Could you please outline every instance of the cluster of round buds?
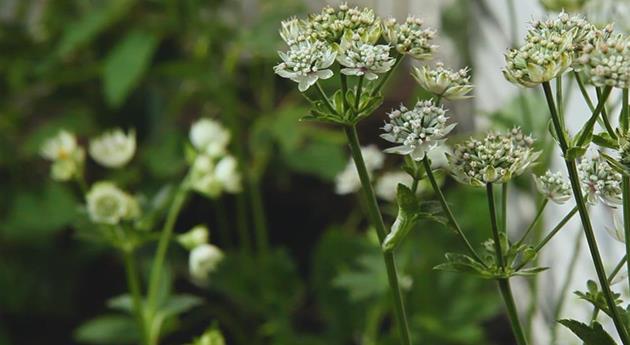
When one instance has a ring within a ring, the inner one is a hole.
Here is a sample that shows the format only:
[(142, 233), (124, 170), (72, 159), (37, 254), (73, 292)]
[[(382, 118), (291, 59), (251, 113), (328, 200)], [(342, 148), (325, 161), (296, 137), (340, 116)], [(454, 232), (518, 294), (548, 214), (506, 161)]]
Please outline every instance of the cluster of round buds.
[(582, 49), (582, 47), (601, 33), (595, 26), (581, 16), (577, 15), (571, 16), (563, 11), (556, 16), (558, 17), (548, 19), (544, 21), (537, 21), (533, 23), (529, 33), (532, 35), (543, 35), (543, 32), (548, 31), (557, 36), (567, 35), (568, 34), (572, 36), (571, 44), (573, 52), (577, 52)]
[(620, 205), (622, 201), (622, 193), (621, 186), (622, 176), (617, 172), (601, 157), (593, 158), (585, 157), (579, 162), (578, 169), (582, 188), (588, 202), (595, 203), (598, 199), (607, 205), (612, 206)]
[(60, 130), (57, 135), (45, 141), (40, 149), (40, 153), (42, 157), (52, 162), (51, 171), (51, 176), (54, 180), (61, 181), (66, 181), (78, 177), (82, 174), (82, 168), (84, 164), (85, 156), (85, 151), (78, 143), (75, 135), (65, 130)]
[(425, 101), (418, 101), (412, 109), (408, 109), (403, 105), (398, 109), (394, 110), (388, 114), (389, 121), (385, 123), (383, 129), (385, 133), (381, 134), (382, 138), (392, 143), (399, 144), (399, 146), (392, 147), (385, 150), (385, 152), (411, 156), (413, 160), (422, 160), (428, 152), (438, 146), (441, 142), (445, 140), (445, 136), (455, 127), (455, 124), (447, 124), (448, 117), (444, 108), (440, 106), (436, 106), (430, 99)]
[(316, 83), (318, 79), (327, 79), (333, 76), (333, 72), (328, 68), (334, 63), (336, 55), (335, 51), (327, 43), (320, 41), (314, 41), (306, 40), (290, 46), (289, 52), (278, 52), (283, 61), (274, 67), (274, 72), (282, 77), (290, 79), (298, 83), (298, 89), (302, 92), (306, 91), (309, 87)]
[(630, 87), (630, 39), (621, 33), (613, 35), (600, 37), (591, 44), (585, 45), (582, 51), (582, 55), (579, 60), (588, 79), (592, 84), (599, 87), (608, 86), (622, 88), (626, 88)]
[(325, 41), (329, 43), (338, 43), (342, 36), (347, 30), (358, 34), (362, 36), (380, 34), (380, 21), (372, 9), (366, 8), (360, 9), (357, 7), (349, 7), (345, 2), (337, 7), (326, 6), (320, 13), (311, 15), (305, 23), (306, 28), (309, 34), (312, 39)]
[(576, 12), (582, 9), (585, 4), (588, 0), (540, 0), (541, 3), (546, 10), (551, 11), (555, 11), (557, 12), (565, 10), (571, 12)]
[(454, 177), (461, 182), (475, 186), (483, 186), (489, 183), (503, 183), (520, 174), (538, 158), (539, 152), (534, 151), (532, 138), (523, 134), (519, 128), (515, 128), (506, 134), (489, 134), (482, 140), (471, 138), (464, 143), (456, 146), (453, 154), (448, 156)]
[(440, 97), (451, 100), (462, 99), (472, 97), (467, 95), (472, 91), (473, 87), (470, 83), (469, 69), (466, 68), (455, 71), (445, 68), (443, 63), (440, 62), (432, 69), (424, 65), (419, 68), (414, 67), (412, 71), (412, 75), (422, 88)]
[(560, 75), (570, 67), (573, 61), (572, 46), (573, 35), (569, 32), (562, 34), (549, 30), (530, 30), (527, 36), (525, 45), (517, 49), (512, 49), (505, 55), (506, 65), (502, 71), (506, 79), (511, 82), (517, 84), (527, 87), (533, 87), (539, 84), (553, 79)]
[(88, 214), (91, 220), (96, 223), (111, 225), (116, 225), (125, 220), (133, 220), (140, 216), (140, 208), (136, 198), (123, 191), (114, 184), (107, 181), (102, 181), (94, 184), (86, 195), (87, 208)]
[(543, 176), (534, 176), (535, 183), (539, 192), (548, 199), (558, 204), (563, 204), (571, 198), (571, 188), (569, 182), (564, 178), (560, 172), (556, 172), (554, 173), (548, 170)]
[(359, 34), (348, 31), (342, 39), (340, 46), (340, 51), (337, 56), (337, 60), (343, 67), (340, 72), (347, 75), (363, 76), (368, 80), (374, 80), (378, 78), (378, 74), (386, 73), (392, 68), (396, 60), (390, 56), (390, 47), (387, 45), (375, 45), (364, 41)]
[(423, 21), (417, 17), (409, 16), (403, 24), (398, 24), (394, 18), (389, 18), (383, 22), (383, 26), (384, 36), (387, 42), (391, 44), (400, 54), (407, 54), (418, 60), (423, 60), (430, 59), (437, 46), (431, 43), (435, 36), (435, 31), (427, 28), (423, 28)]

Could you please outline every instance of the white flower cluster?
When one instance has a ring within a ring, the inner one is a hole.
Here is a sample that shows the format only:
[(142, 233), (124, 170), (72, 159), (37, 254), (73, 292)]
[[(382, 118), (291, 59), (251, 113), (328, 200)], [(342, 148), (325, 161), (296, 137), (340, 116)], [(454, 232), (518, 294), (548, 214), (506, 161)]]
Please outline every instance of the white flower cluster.
[(391, 69), (396, 60), (389, 55), (390, 47), (387, 45), (375, 45), (364, 42), (359, 34), (352, 34), (349, 30), (341, 41), (340, 50), (336, 60), (343, 66), (340, 72), (347, 75), (364, 76), (368, 80), (374, 80), (378, 78), (378, 74), (385, 73)]
[(528, 87), (532, 87), (555, 78), (563, 73), (572, 66), (576, 57), (576, 51), (597, 34), (595, 27), (577, 15), (572, 17), (563, 12), (555, 18), (544, 21), (534, 22), (532, 26), (528, 31), (525, 44), (520, 48), (510, 50), (506, 55), (506, 66), (502, 71), (508, 81)]
[(74, 134), (65, 130), (60, 130), (57, 135), (45, 141), (40, 150), (41, 157), (53, 162), (51, 169), (51, 176), (54, 180), (65, 181), (81, 176), (85, 158), (85, 152), (83, 148), (79, 146), (76, 138)]
[(298, 83), (298, 88), (301, 92), (305, 91), (319, 79), (327, 79), (333, 76), (333, 72), (329, 68), (335, 61), (336, 54), (329, 45), (321, 41), (313, 41), (307, 40), (291, 45), (288, 52), (278, 52), (283, 62), (274, 67), (274, 71), (282, 77), (290, 79)]
[(230, 137), (230, 133), (216, 121), (209, 119), (200, 119), (192, 125), (190, 133), (190, 139), (197, 152), (189, 174), (189, 179), (190, 187), (194, 190), (209, 197), (214, 198), (218, 197), (222, 192), (237, 193), (241, 191), (241, 177), (236, 159), (232, 156), (226, 153)]
[(120, 129), (115, 129), (104, 133), (100, 136), (90, 140), (89, 151), (90, 156), (98, 163), (108, 168), (120, 168), (127, 164), (134, 156), (136, 148), (136, 140), (135, 131), (131, 130), (126, 134)]
[(185, 248), (190, 250), (189, 259), (189, 272), (194, 282), (200, 285), (206, 284), (208, 280), (209, 274), (216, 270), (219, 264), (223, 260), (224, 255), (220, 248), (214, 245), (209, 243), (209, 232), (206, 226), (202, 225), (197, 225), (187, 232), (178, 236), (178, 242)]
[(585, 157), (579, 162), (578, 169), (581, 185), (587, 201), (590, 203), (596, 203), (598, 199), (608, 206), (619, 206), (622, 202), (622, 190), (621, 188), (622, 176), (617, 172), (601, 157), (593, 158)]
[(412, 16), (409, 16), (404, 23), (400, 24), (393, 18), (389, 18), (383, 22), (383, 26), (384, 36), (387, 42), (394, 46), (397, 51), (402, 54), (407, 54), (418, 60), (423, 60), (430, 59), (437, 46), (431, 43), (435, 36), (435, 30), (422, 28), (424, 22), (420, 19)]
[(488, 183), (504, 183), (519, 175), (537, 159), (540, 153), (533, 150), (533, 139), (529, 136), (524, 135), (519, 128), (514, 128), (510, 132), (502, 134), (489, 134), (482, 140), (471, 138), (464, 143), (456, 146), (453, 154), (448, 156), (451, 168), (455, 178), (461, 182), (475, 186), (484, 186)]
[(592, 44), (585, 45), (582, 51), (583, 54), (579, 60), (590, 83), (598, 87), (609, 86), (620, 88), (630, 88), (630, 38), (619, 33), (614, 35), (607, 36), (597, 38)]
[(86, 196), (87, 209), (90, 219), (95, 223), (111, 225), (117, 225), (122, 221), (129, 221), (134, 220), (140, 216), (140, 208), (137, 199), (119, 188), (114, 183), (107, 181), (102, 181), (93, 184)]
[(304, 26), (308, 32), (308, 36), (314, 39), (325, 41), (329, 43), (337, 43), (343, 34), (348, 31), (364, 36), (378, 34), (380, 23), (380, 19), (376, 17), (373, 10), (368, 8), (359, 9), (358, 7), (349, 7), (345, 2), (336, 8), (331, 6), (324, 7), (320, 13), (310, 15), (308, 19), (304, 22)]
[(440, 97), (451, 100), (462, 99), (472, 97), (468, 95), (474, 87), (470, 84), (469, 68), (465, 68), (458, 71), (454, 71), (444, 67), (444, 63), (438, 62), (433, 69), (424, 65), (419, 68), (414, 67), (412, 71), (412, 75), (422, 88)]
[(418, 101), (412, 109), (408, 109), (403, 105), (398, 109), (393, 111), (388, 114), (389, 120), (383, 127), (385, 133), (380, 136), (387, 141), (400, 145), (385, 150), (385, 152), (411, 156), (415, 160), (422, 160), (428, 152), (436, 147), (445, 140), (444, 138), (455, 126), (455, 124), (447, 124), (448, 117), (444, 108), (440, 106), (436, 106), (432, 100)]
[[(336, 185), (335, 189), (336, 193), (341, 195), (354, 193), (360, 190), (361, 186), (360, 179), (353, 160), (351, 158), (347, 164), (345, 169), (337, 175), (335, 181)], [(369, 145), (371, 146), (362, 147), (361, 151), (365, 164), (366, 168), (371, 177), (374, 171), (381, 168), (383, 165), (385, 157), (381, 151), (374, 145)]]
[(571, 187), (568, 181), (564, 178), (560, 172), (552, 172), (548, 170), (543, 176), (534, 176), (535, 183), (539, 192), (548, 199), (558, 204), (563, 204), (571, 198)]

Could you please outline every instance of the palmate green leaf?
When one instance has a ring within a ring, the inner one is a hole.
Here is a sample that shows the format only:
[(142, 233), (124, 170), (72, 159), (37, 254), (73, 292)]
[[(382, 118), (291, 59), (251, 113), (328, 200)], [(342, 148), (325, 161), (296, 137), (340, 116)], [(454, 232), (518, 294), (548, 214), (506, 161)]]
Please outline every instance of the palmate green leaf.
[(127, 344), (137, 344), (139, 340), (139, 336), (135, 321), (131, 316), (111, 314), (100, 316), (84, 323), (75, 330), (74, 335), (74, 339), (79, 343), (101, 345), (105, 345), (118, 344), (122, 345)]
[(416, 196), (409, 188), (402, 184), (398, 184), (397, 189), (397, 196), (398, 212), (397, 217), (391, 227), (390, 231), (384, 240), (382, 246), (383, 250), (387, 252), (391, 251), (397, 247), (404, 239), (418, 219), (418, 214), (420, 211), (420, 204)]
[(103, 78), (105, 99), (110, 106), (117, 107), (121, 105), (133, 89), (139, 82), (142, 75), (148, 67), (154, 52), (160, 40), (155, 35), (144, 31), (134, 30), (127, 34), (113, 49), (106, 58), (104, 63)]
[(585, 345), (617, 345), (613, 339), (603, 328), (598, 322), (594, 322), (592, 326), (585, 324), (575, 320), (564, 319), (557, 321), (571, 330), (575, 334), (583, 341)]

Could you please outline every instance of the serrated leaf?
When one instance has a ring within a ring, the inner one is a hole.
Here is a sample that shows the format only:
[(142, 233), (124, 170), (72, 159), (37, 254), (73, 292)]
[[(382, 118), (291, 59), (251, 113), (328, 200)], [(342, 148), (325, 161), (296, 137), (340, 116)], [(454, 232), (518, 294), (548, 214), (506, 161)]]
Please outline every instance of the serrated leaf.
[(116, 45), (106, 58), (104, 63), (103, 78), (105, 99), (110, 106), (117, 107), (123, 103), (129, 94), (139, 82), (143, 74), (147, 69), (154, 52), (159, 42), (158, 38), (154, 35), (143, 31), (135, 30), (127, 34), (123, 40)]
[(387, 252), (393, 250), (402, 242), (417, 220), (420, 209), (420, 204), (416, 196), (409, 188), (402, 184), (398, 184), (397, 191), (397, 196), (398, 212), (397, 217), (382, 244), (383, 250)]
[(585, 324), (575, 320), (563, 319), (565, 320), (559, 320), (558, 322), (571, 330), (575, 334), (583, 341), (585, 345), (617, 345), (613, 339), (603, 328), (598, 322), (593, 322), (592, 326)]

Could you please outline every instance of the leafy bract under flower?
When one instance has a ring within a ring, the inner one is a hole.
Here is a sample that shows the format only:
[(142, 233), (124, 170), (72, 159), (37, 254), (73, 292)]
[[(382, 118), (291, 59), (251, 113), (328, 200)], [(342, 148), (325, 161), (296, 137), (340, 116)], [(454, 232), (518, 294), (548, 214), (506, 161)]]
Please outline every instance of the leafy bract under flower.
[(521, 174), (536, 161), (540, 153), (534, 150), (532, 138), (523, 134), (519, 128), (514, 128), (510, 132), (498, 134), (491, 133), (481, 140), (472, 138), (461, 144), (456, 146), (453, 154), (448, 156), (452, 172), (455, 178), (461, 182), (475, 186), (484, 186), (489, 183), (504, 183)]
[(385, 152), (411, 156), (413, 160), (422, 160), (429, 151), (437, 147), (443, 141), (445, 137), (455, 126), (455, 124), (447, 124), (448, 117), (443, 107), (434, 105), (433, 101), (428, 100), (426, 101), (418, 101), (412, 109), (407, 108), (402, 104), (400, 108), (389, 113), (389, 120), (382, 129), (386, 132), (380, 136), (387, 141), (400, 145), (385, 150)]

